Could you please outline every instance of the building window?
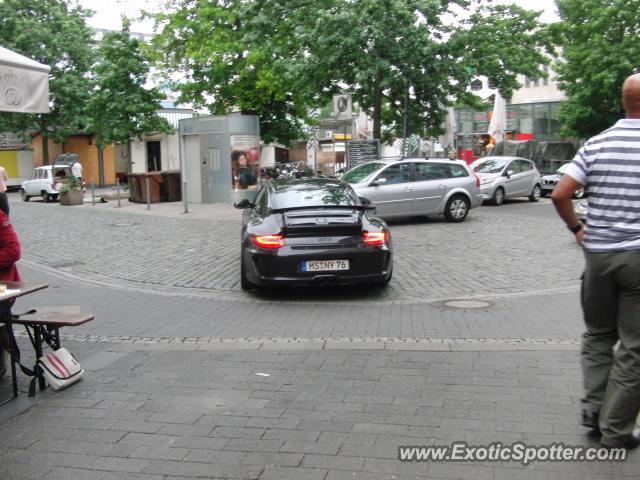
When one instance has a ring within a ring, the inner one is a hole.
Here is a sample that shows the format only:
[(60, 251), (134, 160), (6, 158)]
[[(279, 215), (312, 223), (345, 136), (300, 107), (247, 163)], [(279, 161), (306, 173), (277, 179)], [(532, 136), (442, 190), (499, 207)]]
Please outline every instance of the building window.
[(470, 85), (471, 90), (474, 91), (478, 91), (482, 90), (483, 86), (483, 84), (481, 80), (477, 79), (473, 81), (472, 81)]
[(544, 86), (548, 86), (549, 84), (549, 74), (550, 74), (548, 65), (544, 65), (543, 69), (546, 75), (547, 76), (543, 77), (543, 84)]
[(526, 88), (530, 88), (531, 86), (531, 82), (529, 78), (530, 77), (525, 77), (524, 87)]

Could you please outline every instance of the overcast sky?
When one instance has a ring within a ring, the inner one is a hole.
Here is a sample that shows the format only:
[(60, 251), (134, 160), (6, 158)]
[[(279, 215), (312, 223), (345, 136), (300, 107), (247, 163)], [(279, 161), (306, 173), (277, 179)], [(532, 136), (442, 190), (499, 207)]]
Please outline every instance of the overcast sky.
[[(88, 24), (96, 28), (113, 29), (121, 29), (121, 16), (125, 15), (130, 18), (138, 16), (141, 9), (153, 11), (158, 10), (165, 0), (78, 0), (81, 5), (96, 12), (94, 16), (88, 20)], [(549, 22), (557, 20), (555, 5), (553, 0), (495, 0), (494, 3), (515, 3), (525, 8), (537, 10), (543, 10), (542, 21)], [(145, 22), (133, 22), (131, 29), (132, 31), (142, 33), (152, 33), (152, 22), (147, 21)]]

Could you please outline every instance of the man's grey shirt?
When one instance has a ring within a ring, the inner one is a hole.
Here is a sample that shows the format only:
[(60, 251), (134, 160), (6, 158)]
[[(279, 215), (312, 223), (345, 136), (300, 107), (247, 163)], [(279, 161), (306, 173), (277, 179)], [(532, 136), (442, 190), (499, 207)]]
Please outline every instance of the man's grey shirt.
[(565, 173), (584, 186), (588, 195), (587, 225), (584, 238), (584, 247), (589, 252), (609, 252), (635, 250), (640, 250), (640, 119), (624, 119), (619, 121), (611, 128), (588, 140), (575, 156)]

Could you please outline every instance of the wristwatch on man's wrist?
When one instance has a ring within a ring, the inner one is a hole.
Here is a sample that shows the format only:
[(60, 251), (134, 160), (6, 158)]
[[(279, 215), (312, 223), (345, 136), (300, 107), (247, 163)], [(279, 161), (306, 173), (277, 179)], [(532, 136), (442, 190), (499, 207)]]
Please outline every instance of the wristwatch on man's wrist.
[(577, 234), (578, 232), (582, 230), (583, 226), (582, 222), (579, 221), (575, 226), (571, 227), (572, 226), (567, 226), (567, 227), (573, 234)]

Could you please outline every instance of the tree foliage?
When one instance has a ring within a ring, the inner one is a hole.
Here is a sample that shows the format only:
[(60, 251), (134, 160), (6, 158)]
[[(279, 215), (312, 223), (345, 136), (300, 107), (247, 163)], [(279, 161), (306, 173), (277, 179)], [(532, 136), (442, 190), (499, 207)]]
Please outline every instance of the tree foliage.
[(334, 93), (350, 92), (361, 107), (374, 118), (374, 136), (388, 138), (402, 131), (405, 97), (409, 98), (409, 133), (436, 133), (439, 129), (448, 105), (458, 100), (472, 100), (465, 88), (474, 75), (487, 75), (507, 98), (517, 86), (516, 73), (540, 77), (540, 65), (547, 61), (538, 47), (545, 45), (545, 32), (538, 27), (537, 14), (514, 6), (485, 6), (470, 15), (465, 11), (472, 3), (464, 0), (177, 0), (172, 3), (174, 11), (156, 16), (157, 35), (154, 41), (164, 68), (170, 74), (183, 72), (179, 88), (182, 100), (206, 107), (214, 114), (224, 114), (235, 108), (260, 115), (262, 136), (265, 141), (276, 139), (286, 143), (301, 136), (308, 109), (326, 104)]
[(561, 106), (560, 119), (568, 133), (585, 139), (609, 127), (624, 115), (620, 99), (621, 86), (625, 78), (640, 67), (640, 30), (637, 23), (640, 13), (640, 0), (556, 0), (562, 22), (553, 26), (554, 37), (562, 49), (562, 58), (556, 67), (561, 88), (568, 98)]
[(121, 31), (107, 33), (98, 47), (98, 60), (93, 69), (95, 88), (87, 104), (88, 132), (95, 134), (97, 147), (101, 149), (106, 145), (113, 143), (128, 143), (131, 137), (139, 137), (147, 133), (163, 132), (167, 133), (172, 130), (167, 121), (156, 113), (164, 96), (158, 88), (145, 88), (149, 73), (149, 60), (143, 52), (139, 40), (130, 36), (129, 22), (125, 20)]
[(27, 130), (39, 132), (43, 137), (49, 137), (58, 142), (64, 142), (68, 136), (85, 127), (84, 108), (90, 92), (90, 82), (87, 74), (93, 61), (93, 33), (84, 20), (92, 13), (70, 2), (59, 0), (2, 0), (0, 4), (0, 42), (3, 46), (51, 67), (49, 82), (51, 111), (47, 114), (26, 114), (0, 113), (0, 130), (19, 132)]

